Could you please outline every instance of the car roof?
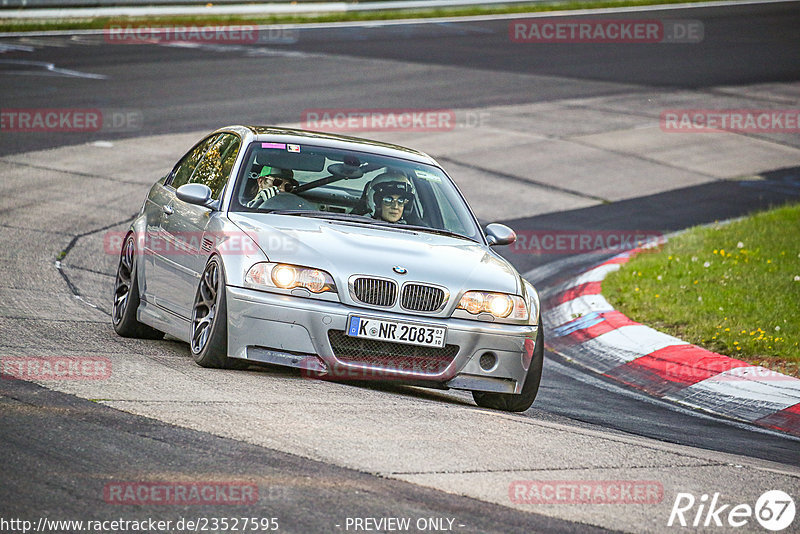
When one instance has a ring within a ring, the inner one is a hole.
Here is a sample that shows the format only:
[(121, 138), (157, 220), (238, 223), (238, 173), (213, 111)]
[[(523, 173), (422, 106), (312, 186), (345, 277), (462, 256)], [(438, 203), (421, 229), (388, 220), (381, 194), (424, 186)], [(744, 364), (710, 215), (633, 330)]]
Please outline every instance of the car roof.
[(237, 125), (219, 129), (218, 131), (237, 131), (242, 134), (244, 129), (256, 137), (253, 141), (268, 141), (292, 144), (309, 144), (322, 147), (365, 152), (369, 152), (384, 156), (395, 157), (438, 166), (437, 162), (428, 155), (420, 151), (394, 144), (355, 137), (298, 129), (267, 126)]

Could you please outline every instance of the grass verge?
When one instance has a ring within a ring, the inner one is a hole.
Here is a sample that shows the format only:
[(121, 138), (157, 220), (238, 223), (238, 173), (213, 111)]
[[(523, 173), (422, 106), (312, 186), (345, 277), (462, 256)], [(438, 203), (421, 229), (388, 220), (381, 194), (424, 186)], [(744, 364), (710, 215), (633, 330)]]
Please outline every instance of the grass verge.
[(0, 9), (0, 32), (97, 29), (102, 29), (110, 24), (129, 23), (133, 24), (146, 23), (156, 25), (217, 25), (238, 24), (257, 25), (383, 20), (466, 16), (504, 14), (545, 12), (549, 11), (641, 6), (683, 3), (702, 3), (710, 0), (587, 0), (498, 6), (401, 10), (337, 13), (322, 13), (291, 15), (261, 15), (255, 14), (233, 15), (161, 16), (133, 17), (98, 17), (47, 19), (15, 19), (3, 18), (3, 10)]
[(799, 377), (800, 351), (800, 203), (760, 213), (732, 223), (693, 228), (669, 241), (662, 249), (639, 254), (603, 281), (603, 294), (612, 305), (632, 319), (710, 350)]

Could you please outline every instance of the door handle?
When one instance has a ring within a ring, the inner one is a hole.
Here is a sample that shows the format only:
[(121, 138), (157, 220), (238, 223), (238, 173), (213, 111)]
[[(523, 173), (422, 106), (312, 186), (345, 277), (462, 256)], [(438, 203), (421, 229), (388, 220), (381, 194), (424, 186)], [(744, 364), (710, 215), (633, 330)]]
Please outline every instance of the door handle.
[(163, 207), (163, 213), (169, 216), (170, 214), (171, 216), (174, 212), (174, 208), (170, 205), (166, 205), (164, 206)]

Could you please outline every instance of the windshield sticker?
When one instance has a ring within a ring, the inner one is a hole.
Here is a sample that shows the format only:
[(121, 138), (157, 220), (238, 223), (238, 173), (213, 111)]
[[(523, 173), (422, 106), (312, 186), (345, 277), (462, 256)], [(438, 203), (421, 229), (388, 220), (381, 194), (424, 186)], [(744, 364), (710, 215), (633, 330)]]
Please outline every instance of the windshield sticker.
[(266, 142), (262, 143), (262, 148), (281, 149), (285, 149), (286, 145), (282, 143), (275, 143)]
[(287, 150), (290, 152), (294, 152), (299, 153), (300, 151), (300, 145), (292, 144), (288, 144), (287, 146)]
[(422, 170), (414, 170), (415, 173), (418, 178), (421, 178), (432, 182), (441, 183), (441, 178), (429, 172)]

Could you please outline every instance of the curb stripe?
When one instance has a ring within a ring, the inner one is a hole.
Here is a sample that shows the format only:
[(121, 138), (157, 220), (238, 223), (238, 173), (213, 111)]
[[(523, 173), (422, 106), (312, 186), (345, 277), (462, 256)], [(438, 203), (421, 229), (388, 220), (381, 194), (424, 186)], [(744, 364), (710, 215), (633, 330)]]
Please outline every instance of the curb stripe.
[(630, 365), (646, 367), (650, 369), (663, 379), (681, 383), (687, 386), (705, 380), (736, 367), (750, 367), (749, 363), (739, 360), (732, 359), (696, 346), (686, 345), (669, 346), (649, 354), (631, 363)]
[(548, 308), (554, 308), (564, 303), (575, 299), (581, 296), (590, 295), (599, 295), (601, 292), (601, 282), (597, 281), (588, 282), (575, 286), (570, 286), (562, 293), (558, 293), (546, 299), (546, 304)]
[(598, 373), (653, 395), (709, 412), (800, 436), (800, 380), (774, 371), (704, 349), (635, 322), (611, 306), (601, 293), (603, 279), (611, 272), (616, 271), (634, 255), (650, 247), (646, 246), (617, 255), (597, 265), (571, 280), (559, 285), (546, 301), (549, 305), (543, 315), (552, 333), (547, 345)]
[(630, 258), (634, 256), (639, 253), (642, 249), (638, 248), (618, 255), (602, 263), (597, 266), (598, 267), (609, 265), (620, 265), (628, 262)]
[(777, 393), (770, 385), (747, 380), (732, 380), (726, 372), (715, 377), (702, 381), (678, 391), (665, 395), (665, 397), (682, 402), (723, 415), (751, 422), (758, 420), (797, 404), (800, 399)]
[(611, 272), (619, 270), (621, 264), (627, 262), (627, 257), (624, 261), (616, 262), (612, 263), (606, 262), (586, 272), (574, 279), (572, 286), (576, 286), (590, 282), (601, 282)]
[(609, 312), (614, 310), (602, 295), (584, 295), (563, 303), (556, 306), (550, 311), (549, 315), (557, 325), (563, 324), (566, 322), (593, 312)]
[(734, 367), (746, 367), (751, 365), (745, 362), (731, 359), (693, 345), (671, 345), (646, 355), (606, 373), (610, 378), (615, 378), (660, 397), (708, 379)]
[(596, 295), (601, 293), (601, 281), (594, 281), (592, 282), (587, 282), (578, 286), (573, 286), (558, 297), (559, 304), (569, 300), (573, 300), (573, 299), (583, 295)]
[(647, 326), (639, 324), (627, 325), (605, 333), (584, 343), (604, 346), (608, 349), (630, 353), (638, 358), (672, 345), (688, 345), (687, 343), (679, 339), (657, 331)]
[(800, 403), (765, 417), (756, 421), (757, 424), (774, 429), (787, 431), (793, 434), (800, 435)]
[[(621, 327), (628, 326), (639, 325), (620, 312), (615, 310), (608, 312), (596, 313), (588, 315), (570, 322), (556, 329), (555, 336), (559, 337), (558, 343), (564, 346), (572, 345), (584, 342)], [(569, 328), (570, 323), (575, 323), (574, 328)], [(583, 323), (576, 322), (583, 318)], [(590, 316), (592, 320), (587, 320)]]

